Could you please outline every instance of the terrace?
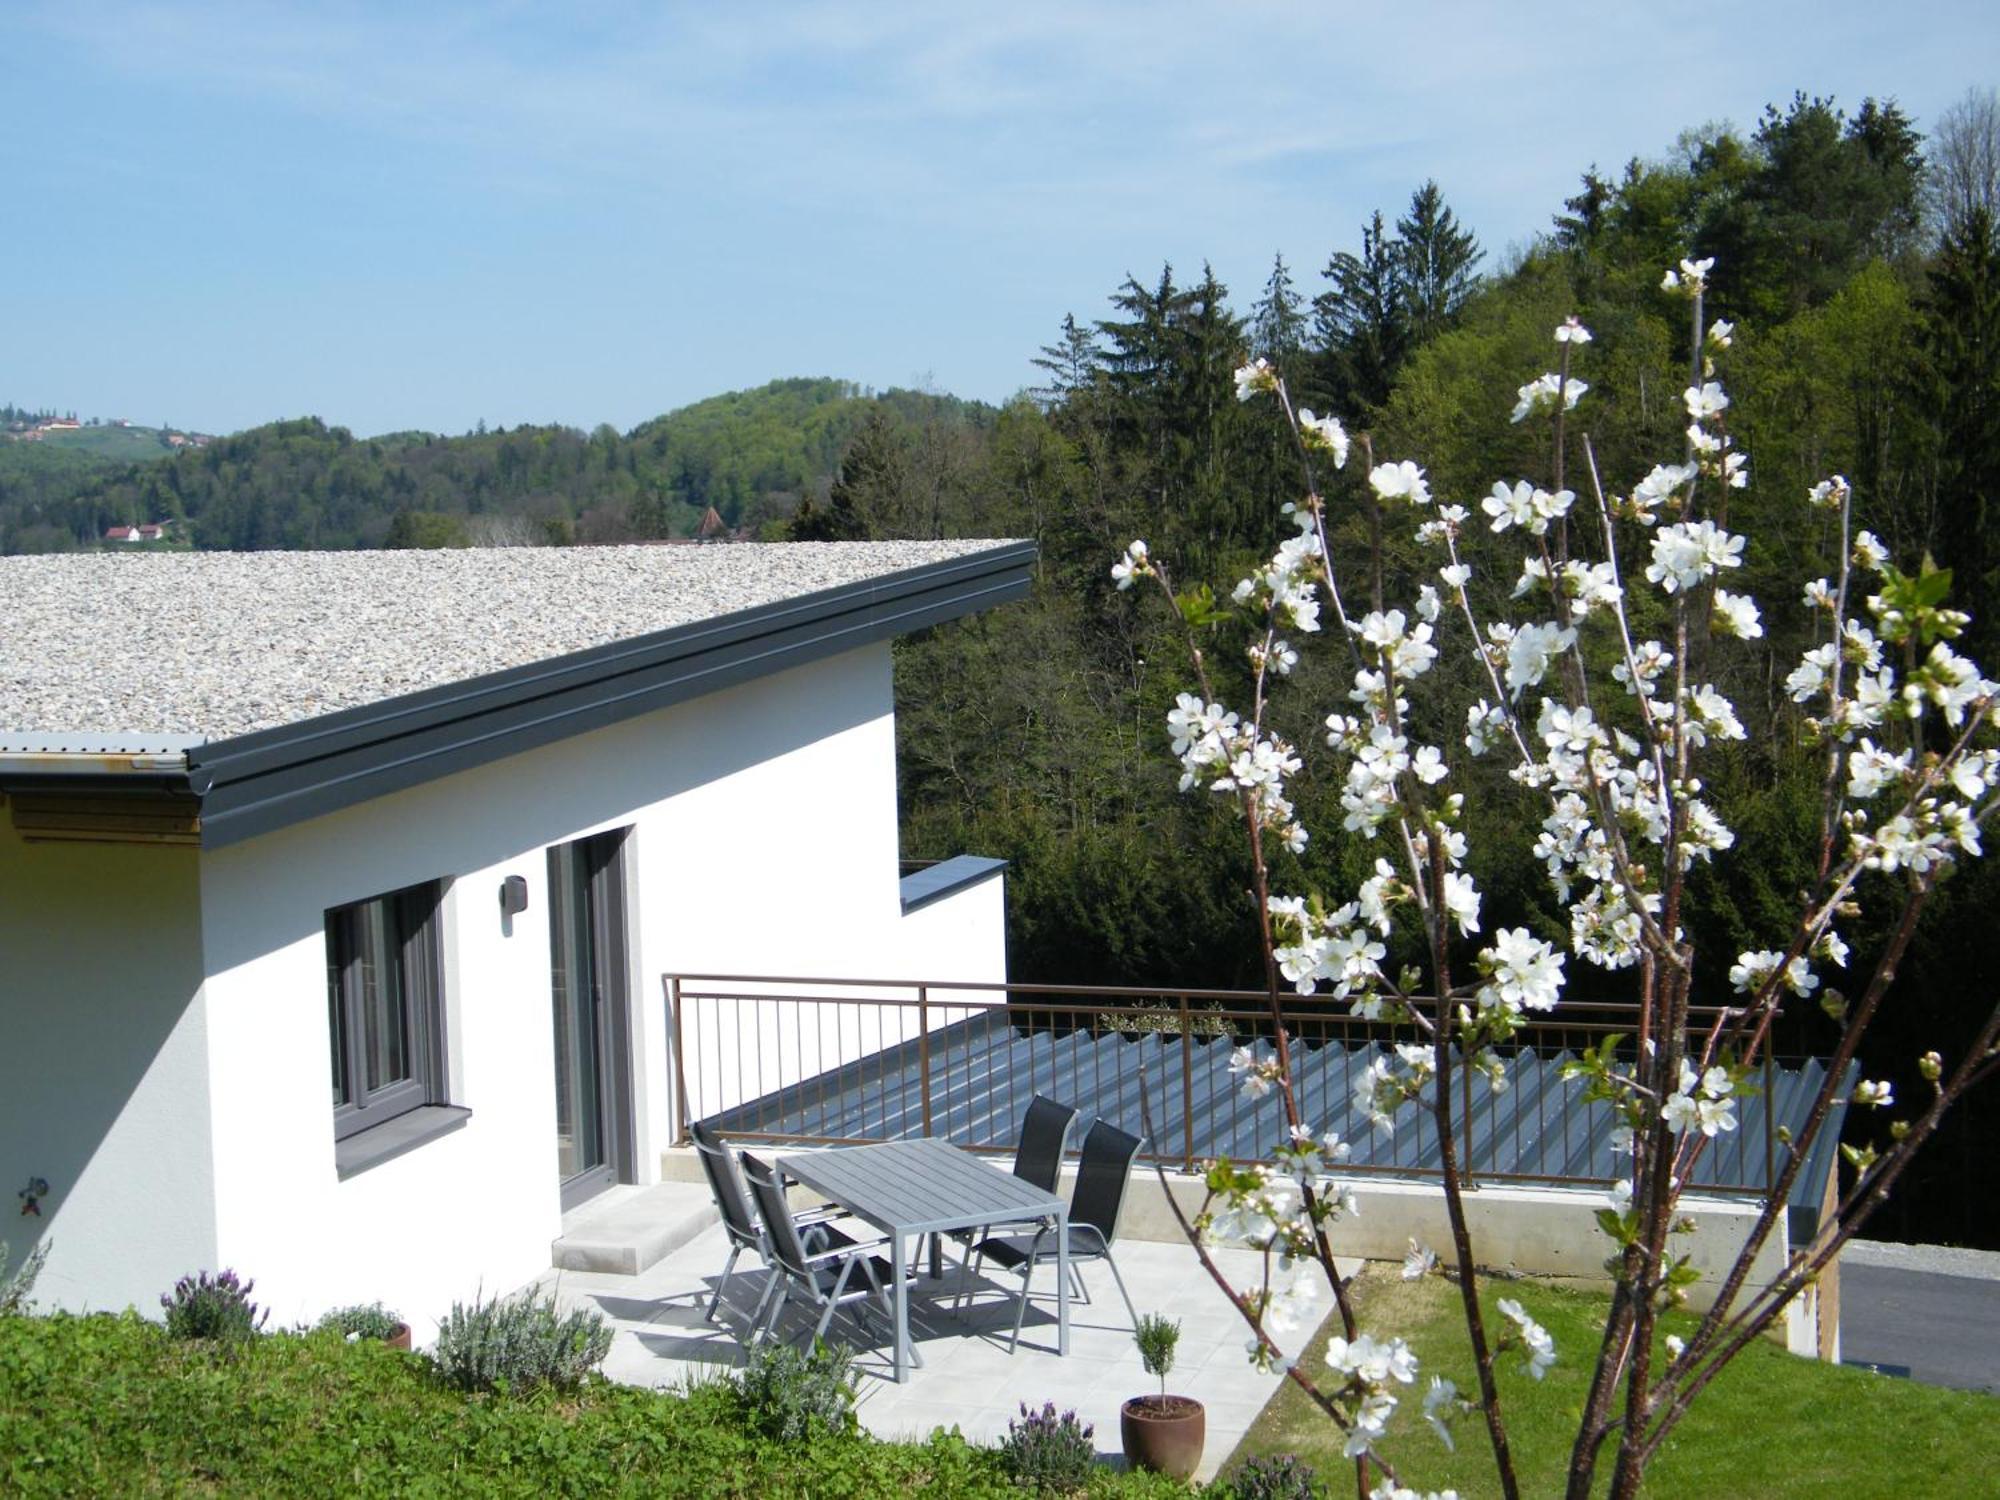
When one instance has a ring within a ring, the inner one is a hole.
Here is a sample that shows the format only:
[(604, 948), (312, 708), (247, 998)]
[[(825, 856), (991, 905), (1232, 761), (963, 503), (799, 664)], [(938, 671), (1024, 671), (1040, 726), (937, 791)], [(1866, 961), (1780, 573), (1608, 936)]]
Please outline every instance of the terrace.
[[(1169, 1386), (1208, 1405), (1207, 1473), (1224, 1459), (1279, 1383), (1247, 1365), (1240, 1315), (1194, 1264), (1169, 1202), (1196, 1210), (1204, 1161), (1265, 1159), (1281, 1132), (1275, 1109), (1248, 1102), (1228, 1074), (1231, 1051), (1269, 1036), (1269, 1011), (1257, 993), (673, 974), (663, 980), (682, 1144), (693, 1121), (773, 1153), (931, 1136), (995, 1158), (1010, 1153), (1023, 1111), (1038, 1092), (1147, 1137), (1114, 1252), (1137, 1308), (1182, 1318), (1182, 1356)], [(1072, 1351), (1057, 1357), (1053, 1297), (1031, 1304), (1018, 1355), (1006, 1352), (1018, 1278), (988, 1272), (963, 1314), (951, 1308), (952, 1270), (941, 1288), (920, 1277), (912, 1289), (912, 1331), (924, 1365), (906, 1385), (892, 1379), (886, 1336), (861, 1351), (861, 1418), (878, 1435), (907, 1437), (952, 1424), (977, 1441), (998, 1439), (1021, 1402), (1055, 1401), (1096, 1424), (1100, 1449), (1115, 1451), (1119, 1403), (1148, 1389), (1109, 1270), (1084, 1266), (1089, 1303), (1072, 1307)], [(1562, 1062), (1633, 1024), (1623, 1007), (1572, 1003), (1530, 1025), (1506, 1059), (1509, 1085), (1502, 1093), (1462, 1069), (1460, 1149), (1489, 1257), (1521, 1270), (1587, 1280), (1600, 1257), (1591, 1216), (1614, 1172), (1610, 1112), (1560, 1081)], [(604, 1311), (618, 1332), (606, 1373), (632, 1383), (663, 1386), (736, 1361), (762, 1271), (734, 1280), (718, 1323), (703, 1316), (728, 1250), (690, 1156), (670, 1150), (660, 1187), (619, 1190), (568, 1219), (551, 1285)], [(1372, 1128), (1351, 1084), (1388, 1039), (1388, 1028), (1304, 998), (1284, 1011), (1305, 1115), (1349, 1140), (1362, 1209), (1338, 1239), (1360, 1257), (1400, 1259), (1409, 1236), (1444, 1244), (1434, 1120), (1411, 1104), (1385, 1129)], [(1741, 1128), (1703, 1156), (1691, 1183), (1709, 1241), (1697, 1250), (1705, 1268), (1725, 1263), (1782, 1162), (1782, 1132), (1802, 1120), (1825, 1075), (1818, 1061), (1766, 1065), (1760, 1093), (1745, 1101)], [(1814, 1234), (1837, 1139), (1836, 1120), (1788, 1205), (1793, 1240)], [(1251, 1284), (1260, 1258), (1243, 1249), (1218, 1252), (1232, 1281)]]

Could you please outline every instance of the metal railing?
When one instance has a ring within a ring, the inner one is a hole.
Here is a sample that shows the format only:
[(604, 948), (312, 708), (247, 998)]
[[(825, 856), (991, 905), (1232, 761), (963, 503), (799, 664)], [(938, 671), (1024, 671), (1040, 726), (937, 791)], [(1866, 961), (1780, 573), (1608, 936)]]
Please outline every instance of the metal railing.
[[(1148, 1158), (1192, 1171), (1212, 1158), (1264, 1159), (1283, 1136), (1276, 1106), (1248, 1099), (1227, 1067), (1234, 1047), (1270, 1037), (1271, 1019), (1264, 995), (1252, 991), (670, 974), (663, 978), (675, 1072), (678, 1138), (684, 1144), (692, 1120), (710, 1120), (733, 1137), (776, 1143), (848, 1144), (935, 1134), (974, 1151), (1008, 1153), (1029, 1100), (1041, 1092), (1137, 1132), (1149, 1117)], [(1560, 1063), (1617, 1032), (1629, 1051), (1637, 1015), (1630, 1005), (1566, 1001), (1550, 1015), (1531, 1015), (1503, 1054), (1509, 1085), (1498, 1092), (1471, 1068), (1456, 1069), (1458, 1158), (1470, 1180), (1577, 1185), (1610, 1183), (1619, 1166), (1611, 1147), (1615, 1111), (1560, 1078)], [(1441, 1171), (1435, 1116), (1428, 1108), (1406, 1103), (1388, 1131), (1374, 1128), (1353, 1092), (1354, 1078), (1381, 1049), (1410, 1032), (1356, 1017), (1339, 1002), (1302, 997), (1282, 1010), (1293, 1048), (1295, 1088), (1305, 1119), (1351, 1142), (1350, 1173), (1426, 1178)], [(1761, 1089), (1740, 1101), (1738, 1130), (1709, 1143), (1690, 1184), (1711, 1191), (1762, 1193), (1777, 1175), (1780, 1127), (1816, 1083), (1811, 1063), (1796, 1071), (1766, 1062)], [(1697, 1008), (1693, 1024), (1704, 1025), (1716, 1012)]]

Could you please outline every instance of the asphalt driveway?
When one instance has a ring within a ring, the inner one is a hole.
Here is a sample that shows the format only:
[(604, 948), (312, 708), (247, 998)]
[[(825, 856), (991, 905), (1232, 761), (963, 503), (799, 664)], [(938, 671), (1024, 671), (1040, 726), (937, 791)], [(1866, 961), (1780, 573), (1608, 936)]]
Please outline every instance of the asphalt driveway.
[(1844, 1363), (1872, 1365), (1929, 1384), (2000, 1393), (2000, 1253), (1856, 1241), (1843, 1253), (1841, 1268), (1841, 1355)]

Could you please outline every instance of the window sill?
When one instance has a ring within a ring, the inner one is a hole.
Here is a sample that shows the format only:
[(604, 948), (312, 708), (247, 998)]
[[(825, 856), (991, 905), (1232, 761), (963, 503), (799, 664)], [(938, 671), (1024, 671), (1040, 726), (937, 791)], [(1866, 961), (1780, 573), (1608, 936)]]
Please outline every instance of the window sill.
[(460, 1128), (470, 1119), (471, 1110), (454, 1106), (425, 1106), (408, 1112), (380, 1125), (336, 1141), (336, 1163), (339, 1177), (343, 1180)]

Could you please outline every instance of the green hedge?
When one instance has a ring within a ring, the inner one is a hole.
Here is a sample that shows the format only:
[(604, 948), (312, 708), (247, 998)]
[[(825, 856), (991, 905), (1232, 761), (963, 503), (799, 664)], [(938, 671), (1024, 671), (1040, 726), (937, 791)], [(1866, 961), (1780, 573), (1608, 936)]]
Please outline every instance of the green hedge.
[[(424, 1359), (326, 1332), (262, 1336), (236, 1351), (168, 1340), (159, 1327), (129, 1313), (122, 1316), (0, 1318), (0, 1493), (34, 1495), (481, 1496), (743, 1496), (1014, 1495), (993, 1452), (943, 1432), (919, 1444), (895, 1444), (855, 1435), (787, 1445), (750, 1436), (732, 1390), (716, 1385), (680, 1397), (593, 1381), (568, 1395), (465, 1396), (443, 1386)], [(1104, 1471), (1092, 1484), (1093, 1495), (1136, 1496), (1186, 1492), (1162, 1481)]]

